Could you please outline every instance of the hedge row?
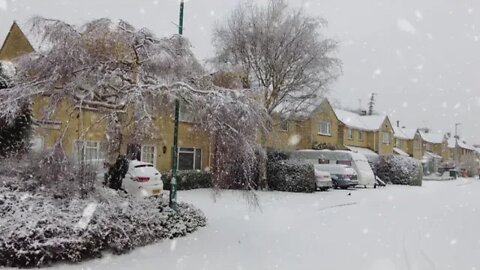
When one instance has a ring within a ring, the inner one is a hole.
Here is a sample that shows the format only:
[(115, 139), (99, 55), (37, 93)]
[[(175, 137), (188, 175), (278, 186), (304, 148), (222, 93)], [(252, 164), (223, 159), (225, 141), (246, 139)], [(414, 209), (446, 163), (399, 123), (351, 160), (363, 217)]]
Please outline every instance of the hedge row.
[(412, 158), (398, 155), (390, 155), (388, 156), (382, 156), (376, 164), (375, 162), (374, 168), (375, 174), (381, 179), (387, 183), (403, 185), (421, 186), (423, 177), (423, 169), (420, 161)]
[[(212, 188), (212, 174), (208, 172), (196, 170), (190, 170), (188, 171), (178, 171), (177, 176), (177, 190), (187, 190), (203, 188)], [(172, 176), (170, 172), (162, 175), (162, 179), (164, 184), (164, 190), (170, 190), (171, 186), (171, 180)]]

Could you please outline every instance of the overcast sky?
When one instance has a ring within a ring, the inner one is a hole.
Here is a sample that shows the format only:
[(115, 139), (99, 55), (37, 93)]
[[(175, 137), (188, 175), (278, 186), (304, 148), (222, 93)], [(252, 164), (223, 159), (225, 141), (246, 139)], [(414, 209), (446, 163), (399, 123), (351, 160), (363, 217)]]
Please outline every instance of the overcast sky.
[[(376, 108), (390, 115), (393, 125), (398, 119), (403, 127), (429, 127), (435, 130), (454, 132), (454, 123), (460, 122), (459, 134), (472, 143), (480, 143), (480, 0), (338, 0), (296, 1), (290, 0), (291, 6), (302, 7), (313, 16), (322, 16), (330, 22), (326, 34), (340, 41), (338, 56), (343, 62), (343, 76), (330, 88), (333, 101), (353, 108), (366, 107), (370, 92), (378, 93)], [(0, 0), (0, 40), (3, 41), (13, 20), (22, 22), (35, 15), (62, 19), (70, 23), (80, 24), (92, 19), (102, 17), (121, 18), (139, 27), (147, 27), (160, 36), (171, 35), (177, 31), (175, 24), (178, 20), (178, 0)], [(212, 56), (211, 31), (214, 24), (222, 21), (240, 0), (188, 0), (185, 6), (185, 36), (189, 38), (199, 59), (203, 60)]]

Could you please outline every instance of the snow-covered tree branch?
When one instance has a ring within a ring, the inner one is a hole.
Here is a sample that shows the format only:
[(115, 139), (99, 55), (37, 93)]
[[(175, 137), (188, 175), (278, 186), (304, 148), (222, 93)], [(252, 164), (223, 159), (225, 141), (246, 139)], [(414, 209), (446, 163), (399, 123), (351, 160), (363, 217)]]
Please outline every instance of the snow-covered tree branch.
[[(256, 102), (254, 97), (249, 91), (221, 88), (214, 85), (209, 75), (204, 75), (203, 69), (191, 52), (189, 42), (178, 34), (168, 38), (157, 38), (147, 29), (137, 29), (123, 21), (114, 22), (108, 19), (101, 19), (89, 22), (79, 27), (57, 20), (36, 17), (31, 20), (32, 29), (27, 29), (40, 36), (45, 49), (22, 57), (15, 62), (17, 72), (13, 79), (14, 85), (0, 92), (0, 116), (9, 118), (17, 111), (21, 101), (39, 96), (47, 96), (49, 101), (45, 106), (45, 115), (39, 117), (48, 118), (56, 110), (60, 101), (66, 100), (80, 109), (93, 109), (105, 115), (104, 120), (107, 131), (108, 151), (118, 156), (121, 143), (125, 142), (125, 136), (135, 136), (127, 139), (140, 140), (151, 137), (155, 129), (153, 118), (160, 114), (171, 114), (174, 100), (179, 99), (188, 104), (196, 113), (197, 120), (195, 127), (216, 138), (217, 143), (227, 146), (221, 157), (216, 157), (218, 183), (228, 182), (228, 164), (233, 162), (249, 175), (258, 146), (255, 138), (258, 130), (262, 131), (267, 114)], [(126, 126), (134, 128), (135, 132), (131, 135), (122, 133)], [(245, 183), (245, 187), (251, 187), (251, 183)]]

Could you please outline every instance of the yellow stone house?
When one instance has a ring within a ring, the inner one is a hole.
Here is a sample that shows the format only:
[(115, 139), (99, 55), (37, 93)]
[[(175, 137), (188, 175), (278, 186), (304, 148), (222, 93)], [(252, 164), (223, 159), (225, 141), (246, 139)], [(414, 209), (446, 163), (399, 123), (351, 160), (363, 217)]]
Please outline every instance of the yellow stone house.
[(394, 131), (388, 116), (384, 115), (364, 115), (349, 111), (338, 109), (334, 109), (335, 113), (339, 121), (339, 128), (344, 130), (339, 133), (343, 137), (344, 145), (355, 151), (362, 152), (361, 149), (373, 151), (379, 155), (388, 155), (393, 154), (394, 142), (394, 136), (393, 138)]
[(267, 142), (267, 146), (272, 148), (292, 150), (297, 149), (310, 149), (316, 146), (334, 147), (342, 149), (349, 148), (354, 151), (370, 152), (374, 154), (387, 155), (393, 153), (393, 131), (392, 126), (388, 117), (383, 115), (362, 115), (352, 112), (333, 108), (328, 99), (324, 99), (320, 104), (300, 114), (285, 116), (275, 115), (272, 127), (273, 132), (269, 136)]
[(404, 152), (409, 156), (414, 158), (418, 160), (422, 160), (424, 154), (423, 149), (422, 139), (420, 134), (417, 129), (401, 128), (403, 127), (394, 126), (395, 147), (394, 150), (398, 155), (403, 153), (397, 153), (401, 151)]
[[(37, 97), (32, 102), (32, 109), (35, 125), (32, 142), (37, 149), (53, 147), (55, 143), (60, 142), (66, 154), (78, 159), (105, 159), (106, 128), (103, 120), (104, 114), (93, 107), (80, 106), (65, 100), (60, 103), (52, 116), (45, 118), (44, 110), (48, 97)], [(172, 161), (173, 129), (174, 122), (172, 115), (159, 115), (154, 120), (157, 131), (150, 139), (140, 142), (135, 142), (125, 139), (121, 145), (122, 152), (140, 160), (153, 163), (160, 171), (170, 171)], [(204, 134), (194, 129), (189, 112), (182, 106), (180, 111), (179, 142), (179, 154), (177, 158), (179, 163), (179, 169), (183, 170), (196, 169), (204, 169), (210, 166), (210, 145), (209, 138)], [(0, 61), (12, 61), (17, 57), (36, 51), (35, 37), (28, 38), (28, 32), (23, 32), (18, 23), (14, 22), (0, 50)], [(125, 134), (136, 132), (133, 130), (124, 130)]]
[(310, 149), (319, 144), (323, 144), (333, 146), (343, 146), (343, 137), (339, 135), (342, 130), (339, 127), (339, 122), (331, 105), (328, 99), (323, 99), (318, 106), (313, 106), (304, 110), (301, 112), (287, 115), (275, 114), (273, 117), (272, 131), (269, 135), (266, 144), (267, 147), (285, 150), (306, 149)]

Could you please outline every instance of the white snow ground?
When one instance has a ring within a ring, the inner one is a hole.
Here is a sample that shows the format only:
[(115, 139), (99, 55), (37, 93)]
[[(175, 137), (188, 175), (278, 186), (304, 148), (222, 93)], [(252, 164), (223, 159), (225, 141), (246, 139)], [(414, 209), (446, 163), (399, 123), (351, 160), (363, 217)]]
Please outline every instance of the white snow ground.
[(262, 210), (253, 210), (246, 205), (239, 193), (227, 191), (215, 203), (209, 190), (184, 191), (179, 193), (179, 200), (190, 202), (201, 208), (208, 217), (208, 226), (188, 236), (175, 240), (168, 240), (136, 250), (122, 256), (110, 256), (76, 265), (58, 265), (51, 269), (235, 269), (379, 269), (480, 269), (480, 179), (460, 179), (446, 182), (424, 182), (424, 187), (390, 186), (380, 189), (320, 192), (312, 194), (299, 194), (275, 192), (259, 192)]

